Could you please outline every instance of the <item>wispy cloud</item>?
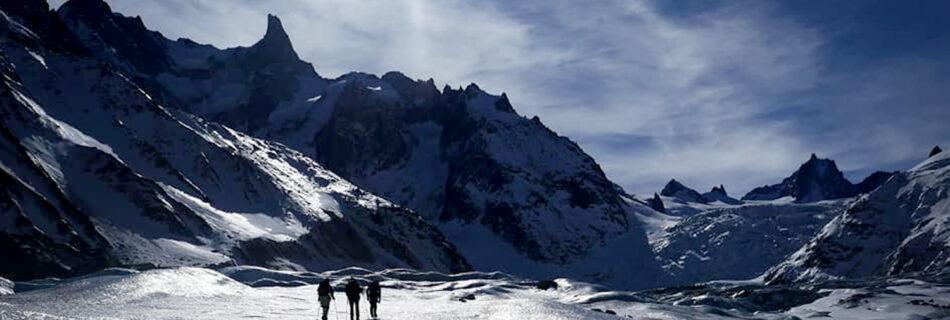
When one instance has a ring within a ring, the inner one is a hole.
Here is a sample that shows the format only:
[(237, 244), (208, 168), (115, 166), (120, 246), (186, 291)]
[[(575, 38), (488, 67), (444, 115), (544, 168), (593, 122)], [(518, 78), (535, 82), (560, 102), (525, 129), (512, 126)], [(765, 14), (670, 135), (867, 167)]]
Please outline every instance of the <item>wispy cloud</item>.
[(507, 92), (521, 114), (538, 115), (553, 129), (574, 139), (598, 160), (612, 179), (634, 192), (653, 192), (672, 176), (700, 189), (723, 183), (736, 194), (787, 175), (812, 152), (838, 159), (842, 168), (860, 174), (877, 167), (893, 168), (918, 158), (933, 144), (950, 142), (944, 126), (948, 119), (947, 65), (931, 57), (899, 57), (843, 67), (835, 56), (839, 32), (815, 23), (806, 23), (773, 4), (758, 2), (708, 2), (687, 14), (670, 14), (669, 3), (646, 1), (451, 1), (417, 0), (396, 1), (296, 0), (268, 1), (234, 0), (111, 0), (114, 9), (129, 15), (142, 15), (147, 25), (171, 37), (185, 37), (223, 47), (253, 44), (264, 32), (266, 13), (279, 14), (301, 57), (313, 63), (321, 74), (332, 77), (353, 70), (381, 73), (397, 69), (412, 77), (427, 78), (457, 86), (473, 82), (494, 93)]

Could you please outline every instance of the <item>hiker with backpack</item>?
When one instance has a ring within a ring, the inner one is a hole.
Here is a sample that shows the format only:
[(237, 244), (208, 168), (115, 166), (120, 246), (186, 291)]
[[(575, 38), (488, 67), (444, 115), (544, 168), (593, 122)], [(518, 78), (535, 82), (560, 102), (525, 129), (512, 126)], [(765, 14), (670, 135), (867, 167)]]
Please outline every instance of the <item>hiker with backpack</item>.
[(351, 277), (345, 287), (345, 292), (347, 296), (349, 304), (350, 310), (350, 316), (351, 320), (359, 320), (359, 305), (360, 296), (363, 291), (358, 282)]
[(370, 314), (372, 318), (378, 318), (377, 311), (377, 305), (381, 299), (381, 289), (379, 281), (373, 281), (368, 285), (366, 294), (370, 305)]
[(328, 320), (328, 314), (330, 306), (330, 301), (335, 299), (333, 295), (333, 290), (328, 279), (324, 279), (318, 286), (318, 299), (322, 309), (323, 309), (323, 313), (322, 320)]

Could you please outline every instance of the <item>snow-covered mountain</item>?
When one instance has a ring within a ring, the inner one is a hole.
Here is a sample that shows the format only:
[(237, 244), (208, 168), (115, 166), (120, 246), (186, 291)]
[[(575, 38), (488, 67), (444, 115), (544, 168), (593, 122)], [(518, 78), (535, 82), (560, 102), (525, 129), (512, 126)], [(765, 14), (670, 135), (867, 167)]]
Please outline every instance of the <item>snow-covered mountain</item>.
[[(279, 142), (312, 158), (357, 186), (415, 211), (437, 225), (477, 269), (501, 269), (512, 273), (553, 276), (570, 275), (627, 287), (651, 286), (659, 272), (637, 214), (653, 211), (643, 204), (624, 200), (624, 192), (607, 179), (595, 161), (571, 141), (546, 128), (537, 117), (529, 120), (517, 114), (505, 96), (486, 93), (473, 84), (464, 88), (436, 88), (433, 81), (413, 80), (395, 71), (379, 76), (354, 72), (335, 79), (323, 79), (310, 64), (300, 60), (278, 18), (269, 15), (264, 38), (252, 46), (224, 50), (182, 39), (173, 41), (145, 28), (140, 19), (116, 15), (100, 0), (70, 0), (57, 11), (99, 60), (112, 61), (157, 101), (260, 138)], [(602, 264), (605, 256), (615, 261), (609, 267)], [(149, 57), (141, 57), (140, 51), (147, 48)]]
[(766, 275), (768, 280), (774, 282), (801, 281), (830, 278), (847, 278), (902, 274), (912, 272), (934, 273), (950, 271), (950, 153), (938, 152), (909, 171), (896, 173), (882, 185), (849, 206), (845, 212), (828, 223), (818, 235), (783, 263), (771, 269)]
[[(295, 269), (319, 269), (358, 265), (375, 268), (398, 266), (441, 271), (464, 271), (472, 268), (440, 232), (415, 213), (353, 185), (306, 156), (280, 144), (262, 140), (155, 102), (146, 87), (140, 87), (124, 73), (123, 63), (149, 65), (163, 60), (108, 60), (96, 55), (97, 47), (85, 35), (77, 37), (43, 1), (12, 0), (0, 2), (0, 118), (3, 122), (0, 134), (0, 216), (0, 253), (17, 262), (0, 264), (0, 274), (14, 278), (67, 275), (87, 272), (110, 265), (210, 265), (240, 263)], [(125, 49), (112, 45), (113, 51), (146, 52), (151, 44), (137, 41)], [(117, 27), (131, 30), (142, 22), (130, 18)], [(65, 10), (102, 2), (74, 1)]]
[(752, 190), (742, 197), (742, 200), (773, 200), (785, 197), (792, 197), (797, 202), (803, 203), (834, 199), (848, 198), (863, 193), (869, 192), (885, 181), (894, 173), (882, 172), (875, 172), (860, 183), (856, 185), (846, 179), (833, 160), (827, 159), (820, 159), (813, 153), (809, 160), (802, 164), (798, 170), (778, 184), (759, 187)]

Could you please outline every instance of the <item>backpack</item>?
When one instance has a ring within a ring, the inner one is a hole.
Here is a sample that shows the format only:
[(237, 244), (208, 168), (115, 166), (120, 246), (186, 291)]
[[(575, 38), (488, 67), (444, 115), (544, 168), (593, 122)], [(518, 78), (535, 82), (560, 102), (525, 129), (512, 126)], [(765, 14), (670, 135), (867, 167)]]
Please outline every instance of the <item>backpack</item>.
[(381, 294), (381, 290), (380, 286), (378, 282), (374, 282), (369, 285), (367, 290), (368, 296), (373, 297), (379, 297)]
[(348, 297), (348, 298), (353, 299), (358, 299), (360, 294), (363, 290), (356, 281), (351, 281), (346, 285), (345, 290)]
[(330, 286), (325, 283), (321, 283), (318, 287), (318, 295), (327, 295), (329, 294), (331, 290)]

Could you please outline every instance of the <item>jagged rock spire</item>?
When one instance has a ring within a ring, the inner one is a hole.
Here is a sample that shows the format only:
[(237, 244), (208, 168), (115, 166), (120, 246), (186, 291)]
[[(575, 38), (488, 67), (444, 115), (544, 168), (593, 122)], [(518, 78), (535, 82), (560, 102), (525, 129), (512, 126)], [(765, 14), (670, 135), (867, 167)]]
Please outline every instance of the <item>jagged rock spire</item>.
[(251, 48), (256, 49), (256, 54), (265, 59), (282, 62), (295, 62), (299, 61), (299, 57), (294, 50), (289, 37), (284, 29), (280, 20), (277, 16), (268, 13), (267, 22), (267, 29), (263, 38)]
[(932, 157), (942, 152), (942, 150), (939, 146), (935, 146), (931, 151), (928, 157)]
[(664, 213), (666, 212), (665, 207), (662, 200), (658, 194), (656, 193), (655, 192), (653, 198), (647, 200), (647, 205), (651, 208), (659, 212)]
[(727, 195), (727, 193), (724, 187), (725, 186), (721, 184), (720, 186), (714, 186), (710, 192), (713, 193), (719, 193), (723, 195)]

